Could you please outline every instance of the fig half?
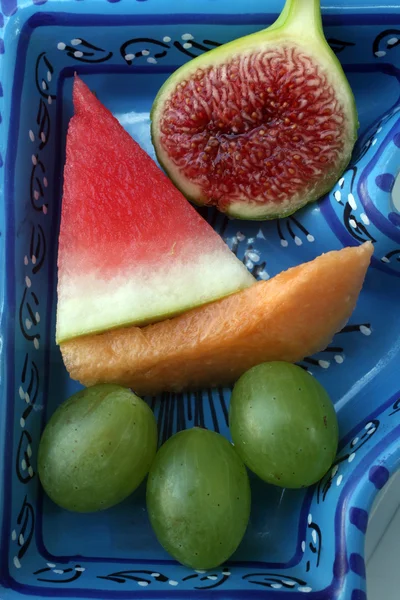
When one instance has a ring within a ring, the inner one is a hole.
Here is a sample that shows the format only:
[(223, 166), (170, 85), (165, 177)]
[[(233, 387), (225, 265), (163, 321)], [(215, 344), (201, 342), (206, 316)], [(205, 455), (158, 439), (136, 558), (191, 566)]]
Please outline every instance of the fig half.
[(233, 217), (260, 220), (287, 216), (306, 204), (316, 200), (331, 189), (348, 164), (357, 135), (358, 120), (353, 94), (339, 62), (323, 35), (319, 0), (287, 0), (283, 10), (276, 22), (266, 30), (235, 40), (194, 59), (175, 71), (161, 88), (154, 102), (151, 115), (153, 142), (159, 161), (175, 184), (193, 202), (200, 205), (213, 205)]

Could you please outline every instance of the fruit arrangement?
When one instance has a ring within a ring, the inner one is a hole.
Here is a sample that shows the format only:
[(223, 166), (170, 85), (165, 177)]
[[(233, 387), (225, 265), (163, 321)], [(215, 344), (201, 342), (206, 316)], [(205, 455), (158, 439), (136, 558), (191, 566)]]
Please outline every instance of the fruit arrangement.
[[(189, 202), (211, 205), (237, 218), (266, 219), (286, 216), (330, 190), (347, 165), (356, 139), (357, 119), (353, 95), (338, 62), (324, 39), (318, 0), (288, 0), (281, 15), (270, 28), (211, 51), (177, 70), (161, 88), (153, 104), (151, 132), (156, 153), (169, 178), (129, 135), (80, 78), (75, 77), (73, 95), (75, 112), (68, 129), (58, 261), (58, 296), (56, 336), (69, 376), (87, 386), (59, 407), (46, 426), (39, 447), (38, 470), (44, 490), (61, 508), (81, 512), (104, 510), (129, 497), (148, 475), (146, 500), (149, 519), (160, 544), (178, 561), (195, 569), (210, 569), (227, 560), (241, 544), (250, 516), (251, 494), (247, 468), (269, 484), (292, 488), (311, 486), (326, 474), (335, 459), (339, 433), (335, 408), (321, 383), (293, 363), (323, 349), (348, 320), (355, 307), (374, 250), (371, 243), (327, 253), (265, 281), (257, 281)], [(152, 411), (141, 396), (168, 391), (177, 392), (232, 384), (229, 420), (232, 443), (218, 433), (199, 428), (178, 432), (157, 451), (157, 427)]]

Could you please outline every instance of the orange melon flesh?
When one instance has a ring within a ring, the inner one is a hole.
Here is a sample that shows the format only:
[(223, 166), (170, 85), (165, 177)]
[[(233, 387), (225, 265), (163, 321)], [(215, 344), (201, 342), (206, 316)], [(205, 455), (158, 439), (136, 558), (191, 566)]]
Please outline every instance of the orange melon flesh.
[(259, 282), (247, 289), (213, 303), (195, 309), (171, 319), (141, 328), (129, 327), (79, 338), (60, 344), (65, 364), (72, 378), (87, 386), (104, 382), (115, 383), (132, 388), (138, 395), (154, 394), (164, 391), (179, 391), (231, 384), (247, 369), (265, 361), (279, 360), (294, 362), (325, 348), (334, 336), (347, 322), (356, 304), (373, 251), (371, 242), (358, 247), (351, 247), (325, 254), (312, 261), (290, 269), (267, 281)]

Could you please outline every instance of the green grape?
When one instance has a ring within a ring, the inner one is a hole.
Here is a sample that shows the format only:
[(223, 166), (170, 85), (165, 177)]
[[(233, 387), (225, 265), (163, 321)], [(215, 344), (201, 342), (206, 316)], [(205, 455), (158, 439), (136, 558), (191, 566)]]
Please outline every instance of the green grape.
[(57, 409), (46, 426), (40, 442), (38, 456), (38, 469), (41, 482), (49, 497), (58, 505), (69, 510), (80, 512), (89, 512), (105, 509), (120, 502), (133, 492), (146, 476), (156, 453), (157, 441), (157, 428), (154, 416), (147, 404), (129, 390), (116, 385), (104, 384), (85, 389), (73, 395)]
[(330, 468), (335, 457), (338, 443), (338, 426), (336, 414), (332, 403), (326, 391), (316, 379), (299, 367), (285, 362), (272, 362), (259, 365), (251, 369), (242, 376), (235, 385), (232, 395), (230, 409), (230, 428), (236, 451), (247, 466), (263, 480), (282, 487), (297, 488), (308, 486), (318, 481)]
[(149, 475), (147, 486), (147, 505), (150, 521), (158, 539), (164, 548), (176, 559), (185, 565), (197, 569), (210, 569), (216, 567), (228, 559), (237, 548), (246, 530), (250, 512), (250, 490), (248, 476), (245, 467), (229, 442), (219, 434), (203, 429), (196, 428), (177, 433), (163, 445), (157, 454)]

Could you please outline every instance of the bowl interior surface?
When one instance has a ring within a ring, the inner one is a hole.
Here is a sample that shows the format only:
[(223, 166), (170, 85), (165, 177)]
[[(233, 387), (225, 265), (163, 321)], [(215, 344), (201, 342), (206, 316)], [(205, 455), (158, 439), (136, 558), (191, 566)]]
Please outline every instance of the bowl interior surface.
[[(362, 569), (352, 555), (363, 556), (363, 526), (359, 525), (367, 512), (374, 495), (397, 466), (396, 442), (399, 424), (398, 381), (395, 369), (399, 355), (400, 321), (398, 317), (400, 230), (382, 231), (375, 241), (397, 253), (389, 264), (378, 256), (369, 272), (355, 314), (326, 350), (301, 362), (327, 389), (338, 410), (341, 438), (338, 463), (316, 488), (295, 491), (273, 488), (252, 477), (253, 514), (245, 538), (228, 565), (209, 573), (194, 572), (175, 563), (157, 542), (146, 515), (144, 485), (121, 505), (99, 514), (81, 515), (60, 510), (41, 491), (36, 470), (36, 455), (42, 427), (58, 405), (80, 387), (67, 376), (55, 339), (57, 237), (62, 191), (62, 173), (67, 125), (72, 113), (72, 80), (76, 71), (142, 147), (154, 156), (149, 134), (149, 112), (156, 92), (171, 72), (190, 58), (229, 40), (260, 29), (272, 22), (279, 7), (267, 15), (258, 10), (247, 13), (163, 15), (131, 11), (117, 13), (109, 6), (104, 12), (45, 11), (36, 7), (21, 11), (9, 20), (4, 35), (7, 61), (3, 60), (3, 110), (9, 122), (4, 149), (4, 217), (6, 264), (3, 330), (8, 349), (1, 368), (7, 399), (1, 405), (1, 445), (4, 449), (0, 570), (0, 596), (27, 594), (39, 597), (160, 597), (203, 592), (234, 595), (317, 593), (333, 599), (347, 591), (364, 589)], [(338, 204), (332, 195), (280, 222), (257, 223), (230, 220), (209, 208), (200, 211), (258, 278), (266, 279), (289, 267), (310, 260), (322, 252), (363, 241), (350, 233), (343, 218), (338, 226)], [(342, 13), (339, 6), (325, 16), (325, 32), (342, 63), (355, 93), (360, 122), (359, 154), (373, 145), (368, 130), (397, 107), (400, 94), (400, 57), (395, 36), (380, 14)], [(147, 399), (157, 417), (160, 444), (173, 433), (187, 427), (203, 426), (228, 435), (229, 389), (178, 395), (170, 394)], [(350, 506), (364, 515), (352, 522)], [(391, 21), (400, 24), (400, 13), (391, 11)], [(386, 213), (392, 200), (388, 191)]]

